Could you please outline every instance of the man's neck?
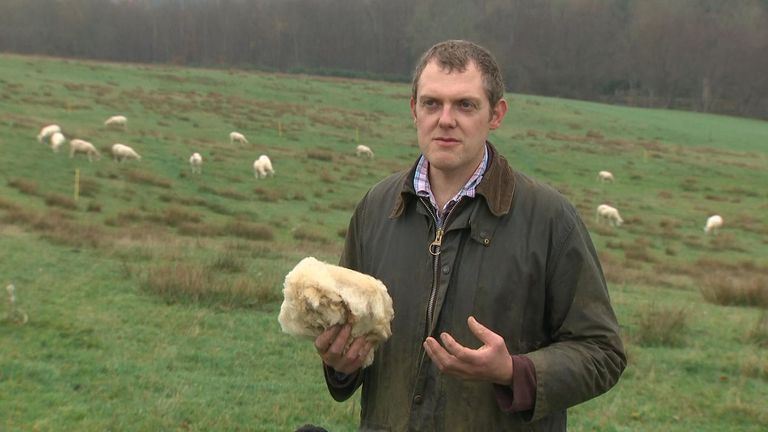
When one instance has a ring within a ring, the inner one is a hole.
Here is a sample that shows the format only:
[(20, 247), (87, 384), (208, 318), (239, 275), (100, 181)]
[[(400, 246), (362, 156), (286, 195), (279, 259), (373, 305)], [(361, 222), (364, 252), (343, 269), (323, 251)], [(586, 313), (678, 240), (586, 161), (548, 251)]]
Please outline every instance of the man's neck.
[(466, 184), (474, 172), (474, 169), (467, 173), (446, 173), (442, 171), (434, 170), (430, 167), (429, 174), (430, 187), (439, 209), (442, 210), (446, 203), (458, 193)]

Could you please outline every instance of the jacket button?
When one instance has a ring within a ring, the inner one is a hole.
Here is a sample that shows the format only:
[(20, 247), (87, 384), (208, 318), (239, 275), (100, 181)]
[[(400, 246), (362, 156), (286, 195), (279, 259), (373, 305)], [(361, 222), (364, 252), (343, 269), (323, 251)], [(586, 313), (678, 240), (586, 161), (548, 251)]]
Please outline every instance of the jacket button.
[(418, 394), (414, 396), (413, 402), (416, 404), (421, 404), (423, 401), (423, 396), (419, 394)]
[(444, 265), (442, 268), (442, 273), (448, 275), (450, 271), (450, 266), (448, 265)]

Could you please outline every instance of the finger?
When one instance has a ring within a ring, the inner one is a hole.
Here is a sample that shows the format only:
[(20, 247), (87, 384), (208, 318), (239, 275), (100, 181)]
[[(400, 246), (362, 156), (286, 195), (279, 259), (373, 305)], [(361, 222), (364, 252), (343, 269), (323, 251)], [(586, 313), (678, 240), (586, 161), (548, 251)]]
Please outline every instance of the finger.
[(501, 336), (495, 333), (480, 323), (472, 316), (470, 316), (467, 321), (470, 329), (475, 336), (485, 345), (489, 345), (493, 344), (498, 341)]
[(360, 369), (367, 358), (369, 352), (372, 347), (372, 344), (368, 342), (362, 336), (355, 339), (350, 346), (343, 358), (339, 359), (337, 370), (342, 371), (345, 373), (352, 373)]
[(334, 325), (323, 331), (315, 340), (315, 347), (318, 352), (322, 354), (326, 352), (339, 333), (340, 329), (340, 325)]
[(472, 355), (475, 351), (464, 346), (459, 343), (449, 334), (444, 332), (440, 336), (446, 351), (455, 358), (464, 362), (470, 362), (474, 360)]
[(344, 325), (339, 331), (335, 337), (327, 350), (329, 352), (335, 355), (341, 355), (344, 351), (351, 333), (351, 325)]
[(437, 365), (441, 370), (448, 364), (451, 354), (446, 351), (439, 343), (434, 337), (429, 337), (424, 341), (423, 345), (427, 354)]
[(362, 353), (363, 349), (364, 349), (367, 343), (363, 336), (360, 336), (355, 339), (347, 350), (345, 356), (348, 361), (356, 361)]

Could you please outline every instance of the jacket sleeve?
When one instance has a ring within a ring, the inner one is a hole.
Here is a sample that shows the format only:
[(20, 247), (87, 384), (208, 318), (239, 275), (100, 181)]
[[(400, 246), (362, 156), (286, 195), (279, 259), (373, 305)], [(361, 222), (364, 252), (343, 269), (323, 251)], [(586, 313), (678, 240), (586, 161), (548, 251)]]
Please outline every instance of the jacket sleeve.
[[(363, 201), (360, 202), (355, 210), (349, 224), (345, 239), (345, 244), (340, 261), (339, 265), (348, 268), (361, 272), (360, 264), (361, 260), (360, 233), (359, 229), (362, 225)], [(324, 374), (328, 390), (334, 400), (341, 402), (350, 398), (362, 383), (363, 374), (362, 370), (341, 379), (337, 376), (336, 371), (324, 364)]]
[(532, 421), (542, 418), (553, 412), (564, 410), (608, 391), (618, 380), (626, 365), (626, 357), (619, 333), (619, 326), (612, 308), (604, 276), (595, 250), (586, 228), (573, 208), (566, 223), (560, 224), (561, 235), (554, 235), (555, 246), (547, 266), (546, 278), (548, 322), (551, 343), (544, 347), (525, 354), (534, 363), (536, 379), (536, 397)]
[(325, 379), (330, 395), (338, 402), (342, 402), (350, 398), (361, 384), (363, 373), (360, 371), (342, 378), (338, 376), (337, 372), (333, 369), (326, 365), (323, 365)]

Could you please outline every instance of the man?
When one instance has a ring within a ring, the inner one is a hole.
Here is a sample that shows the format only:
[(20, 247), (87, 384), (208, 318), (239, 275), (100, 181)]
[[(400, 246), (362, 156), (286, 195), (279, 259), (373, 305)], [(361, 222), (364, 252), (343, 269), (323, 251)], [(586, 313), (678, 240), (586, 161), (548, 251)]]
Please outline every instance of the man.
[(427, 50), (415, 71), (410, 104), (422, 155), (411, 169), (391, 176), (374, 186), (358, 204), (350, 224), (340, 265), (378, 277), (387, 287), (394, 303), (393, 336), (377, 350), (373, 365), (361, 370), (361, 363), (372, 346), (360, 336), (346, 349), (351, 327), (330, 327), (314, 341), (323, 362), (329, 391), (336, 400), (346, 400), (362, 385), (361, 430), (436, 431), (566, 430), (566, 409), (609, 390), (617, 381), (627, 363), (601, 268), (587, 231), (573, 206), (553, 189), (514, 170), (487, 140), (488, 132), (499, 127), (507, 111), (501, 74), (495, 60), (485, 49), (467, 41), (445, 41)]

